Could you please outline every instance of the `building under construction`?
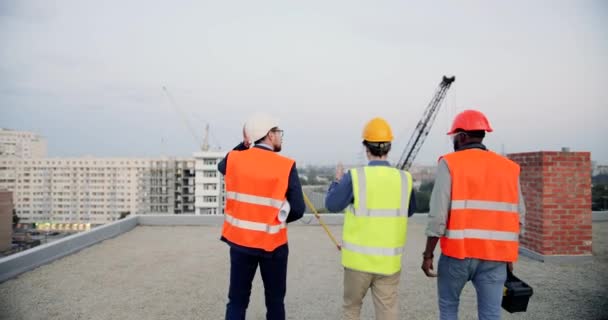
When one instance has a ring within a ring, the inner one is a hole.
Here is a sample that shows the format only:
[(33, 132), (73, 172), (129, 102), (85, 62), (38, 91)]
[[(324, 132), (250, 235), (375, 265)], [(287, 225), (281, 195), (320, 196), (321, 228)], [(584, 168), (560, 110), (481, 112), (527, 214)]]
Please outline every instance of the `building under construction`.
[(190, 159), (161, 159), (157, 160), (150, 160), (148, 163), (149, 167), (142, 171), (140, 176), (139, 191), (139, 201), (138, 212), (154, 214), (174, 214), (195, 213), (194, 206), (195, 201), (194, 192), (195, 181), (194, 160)]

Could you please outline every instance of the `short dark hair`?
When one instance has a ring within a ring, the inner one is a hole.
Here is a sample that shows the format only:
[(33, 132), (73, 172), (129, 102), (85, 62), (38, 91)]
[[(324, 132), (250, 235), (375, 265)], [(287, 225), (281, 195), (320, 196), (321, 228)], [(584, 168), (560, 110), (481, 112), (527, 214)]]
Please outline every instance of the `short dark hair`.
[(473, 138), (482, 138), (482, 140), (485, 136), (485, 133), (487, 133), (483, 130), (477, 130), (473, 131), (466, 131), (467, 135)]
[(457, 129), (456, 132), (457, 133), (463, 132), (464, 133), (468, 136), (472, 138), (478, 138), (483, 139), (485, 136), (485, 130), (476, 130), (466, 131), (462, 129)]
[(372, 155), (377, 157), (381, 157), (385, 155), (390, 151), (391, 147), (391, 142), (372, 142), (364, 140), (362, 143)]

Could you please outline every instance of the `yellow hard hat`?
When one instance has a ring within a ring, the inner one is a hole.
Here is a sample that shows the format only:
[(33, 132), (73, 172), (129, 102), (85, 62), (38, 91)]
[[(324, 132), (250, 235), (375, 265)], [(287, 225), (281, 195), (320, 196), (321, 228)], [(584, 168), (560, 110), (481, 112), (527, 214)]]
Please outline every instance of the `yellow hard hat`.
[(382, 118), (377, 117), (372, 119), (365, 125), (362, 136), (365, 141), (374, 142), (389, 142), (393, 140), (393, 135), (390, 126), (387, 121)]

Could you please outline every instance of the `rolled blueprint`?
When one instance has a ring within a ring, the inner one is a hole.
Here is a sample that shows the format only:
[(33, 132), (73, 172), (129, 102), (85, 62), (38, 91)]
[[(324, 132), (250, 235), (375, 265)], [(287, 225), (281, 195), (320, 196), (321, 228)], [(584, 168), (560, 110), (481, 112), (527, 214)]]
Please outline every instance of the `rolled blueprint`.
[(288, 201), (286, 199), (279, 210), (278, 217), (278, 219), (279, 221), (284, 222), (286, 221), (290, 211), (290, 205)]

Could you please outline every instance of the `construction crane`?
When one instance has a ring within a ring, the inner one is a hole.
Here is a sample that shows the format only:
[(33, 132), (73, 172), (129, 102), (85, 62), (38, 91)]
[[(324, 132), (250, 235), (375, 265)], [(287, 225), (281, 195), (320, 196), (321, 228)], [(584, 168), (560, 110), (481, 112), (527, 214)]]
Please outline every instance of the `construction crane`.
[(427, 107), (422, 117), (418, 123), (409, 141), (396, 166), (399, 170), (408, 170), (411, 166), (425, 140), (429, 133), (437, 114), (443, 100), (447, 92), (451, 85), (455, 80), (454, 76), (450, 77), (444, 76), (433, 98)]
[(202, 151), (209, 151), (209, 124), (206, 125), (204, 138), (202, 144), (194, 129), (191, 125), (187, 118), (173, 98), (173, 97), (165, 86), (162, 86), (163, 90), (168, 98), (172, 106), (180, 116), (182, 120), (186, 126), (188, 128), (196, 143)]

